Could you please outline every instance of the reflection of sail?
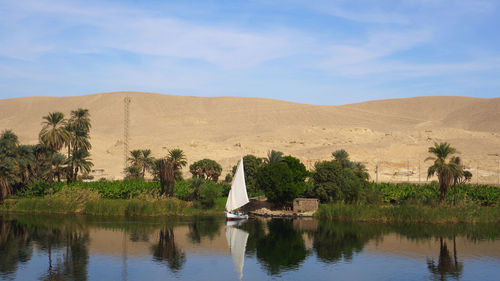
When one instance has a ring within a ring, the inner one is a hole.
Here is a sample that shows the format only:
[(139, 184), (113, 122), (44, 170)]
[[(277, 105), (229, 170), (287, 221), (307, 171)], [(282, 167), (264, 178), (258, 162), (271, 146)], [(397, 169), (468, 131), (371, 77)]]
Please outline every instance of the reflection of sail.
[(228, 244), (230, 248), (231, 254), (237, 270), (239, 274), (240, 280), (243, 276), (243, 270), (245, 250), (248, 237), (249, 233), (243, 230), (236, 228), (231, 224), (226, 225), (226, 236)]

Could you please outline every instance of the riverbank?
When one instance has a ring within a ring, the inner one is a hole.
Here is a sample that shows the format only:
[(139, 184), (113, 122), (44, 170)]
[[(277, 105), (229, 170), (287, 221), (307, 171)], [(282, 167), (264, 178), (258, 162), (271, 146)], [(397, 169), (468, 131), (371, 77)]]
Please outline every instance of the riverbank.
[(133, 199), (104, 199), (100, 198), (81, 201), (76, 200), (72, 201), (59, 198), (45, 198), (31, 198), (9, 199), (0, 205), (0, 213), (21, 213), (44, 214), (78, 214), (100, 216), (134, 216), (153, 217), (179, 215), (218, 214), (223, 214), (225, 201), (221, 200), (217, 200), (215, 206), (209, 209), (204, 209), (198, 208), (191, 203), (174, 198), (163, 198), (151, 200)]
[[(215, 205), (209, 209), (202, 209), (189, 202), (173, 198), (143, 199), (113, 199), (91, 198), (67, 200), (62, 198), (48, 196), (37, 198), (29, 198), (9, 199), (0, 205), (0, 213), (62, 214), (77, 214), (99, 216), (148, 217), (203, 215), (223, 215), (226, 198), (217, 199)], [(433, 206), (413, 204), (393, 205), (378, 204), (372, 205), (338, 204), (321, 204), (314, 214), (308, 214), (320, 219), (348, 222), (409, 223), (453, 224), (466, 223), (500, 223), (500, 206), (481, 206), (473, 204), (460, 204), (456, 206), (446, 204)], [(288, 218), (301, 216), (287, 215), (267, 215), (271, 217), (281, 217)]]
[(475, 205), (477, 204), (465, 204), (456, 206), (443, 204), (443, 205), (432, 206), (412, 204), (396, 205), (366, 205), (344, 204), (320, 204), (318, 211), (314, 214), (317, 218), (348, 222), (354, 221), (365, 222), (398, 223), (435, 223), (439, 224), (443, 223), (447, 224), (468, 223), (500, 223), (500, 206), (490, 207)]

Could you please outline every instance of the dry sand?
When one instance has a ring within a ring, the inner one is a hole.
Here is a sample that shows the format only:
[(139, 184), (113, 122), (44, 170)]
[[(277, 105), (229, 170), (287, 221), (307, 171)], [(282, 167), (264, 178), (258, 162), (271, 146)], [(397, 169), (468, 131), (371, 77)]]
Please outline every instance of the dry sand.
[(186, 153), (190, 164), (205, 157), (220, 162), (226, 174), (243, 154), (253, 154), (264, 157), (268, 150), (274, 149), (299, 157), (310, 169), (316, 161), (331, 159), (331, 153), (339, 148), (347, 149), (353, 160), (365, 162), (372, 177), (376, 180), (375, 167), (379, 165), (378, 181), (407, 181), (408, 163), (412, 181), (416, 181), (425, 179), (425, 171), (429, 163), (422, 161), (428, 156), (427, 148), (435, 142), (448, 141), (460, 151), (460, 155), (475, 176), (479, 167), (480, 182), (497, 183), (500, 154), (500, 98), (487, 99), (464, 97), (423, 97), (385, 100), (338, 106), (320, 106), (294, 103), (269, 99), (224, 97), (216, 98), (192, 97), (130, 92), (119, 92), (72, 97), (32, 97), (0, 100), (0, 130), (11, 129), (20, 137), (21, 142), (33, 144), (37, 142), (43, 116), (52, 111), (61, 111), (68, 115), (73, 108), (88, 108), (92, 116), (92, 155), (96, 177), (121, 178), (124, 164), (123, 141), (124, 97), (130, 97), (130, 149), (141, 149), (150, 148), (157, 157), (164, 156), (169, 148), (182, 148)]

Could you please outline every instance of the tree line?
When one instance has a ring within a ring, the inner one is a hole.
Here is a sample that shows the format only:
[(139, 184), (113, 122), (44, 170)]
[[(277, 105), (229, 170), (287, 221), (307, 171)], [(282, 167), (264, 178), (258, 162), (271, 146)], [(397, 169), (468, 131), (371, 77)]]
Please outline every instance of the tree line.
[[(4, 130), (0, 136), (0, 203), (6, 197), (15, 193), (29, 184), (39, 181), (49, 182), (51, 187), (54, 180), (60, 181), (65, 178), (68, 183), (76, 181), (84, 174), (90, 173), (93, 164), (90, 158), (90, 134), (91, 124), (89, 110), (80, 108), (72, 111), (67, 119), (62, 112), (53, 112), (43, 117), (42, 128), (38, 137), (38, 143), (34, 145), (20, 144), (18, 136), (10, 130)], [(66, 153), (60, 153), (64, 147), (68, 149)]]

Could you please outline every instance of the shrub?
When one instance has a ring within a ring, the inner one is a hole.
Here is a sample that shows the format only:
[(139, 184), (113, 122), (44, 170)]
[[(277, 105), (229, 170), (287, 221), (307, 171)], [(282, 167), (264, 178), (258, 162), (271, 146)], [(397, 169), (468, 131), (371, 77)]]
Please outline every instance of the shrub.
[(63, 186), (66, 184), (64, 183), (54, 182), (53, 185), (52, 190), (50, 189), (50, 185), (48, 182), (44, 181), (36, 181), (36, 182), (28, 185), (18, 193), (18, 195), (26, 197), (37, 197), (46, 195), (60, 191)]
[[(438, 183), (434, 183), (422, 185), (410, 184), (372, 183), (372, 189), (382, 194), (382, 198), (383, 202), (395, 204), (402, 204), (406, 202), (419, 202), (425, 204), (434, 204), (439, 201), (440, 192)], [(483, 185), (460, 184), (462, 185), (457, 185), (457, 202), (472, 203), (485, 206), (492, 206), (500, 204), (500, 187)], [(453, 192), (449, 192), (445, 199), (445, 203), (451, 203), (453, 199)]]
[(277, 163), (269, 164), (260, 168), (257, 177), (257, 184), (263, 189), (268, 200), (279, 205), (291, 205), (292, 201), (303, 193), (306, 187), (305, 180), (307, 176), (307, 171), (302, 163), (297, 159), (291, 156), (283, 157), (283, 161)]
[(205, 179), (211, 180), (215, 182), (217, 182), (220, 175), (222, 171), (222, 168), (220, 164), (213, 160), (209, 159), (202, 159), (190, 165), (189, 169), (193, 176), (194, 177), (199, 177)]
[(199, 196), (198, 201), (201, 205), (201, 207), (205, 209), (212, 208), (215, 204), (216, 199), (222, 195), (222, 186), (212, 182), (208, 181), (206, 181), (200, 186), (199, 191)]
[[(323, 202), (328, 202), (343, 201), (347, 203), (358, 202), (367, 198), (365, 195), (369, 194), (367, 181), (362, 177), (356, 171), (349, 167), (343, 167), (340, 161), (323, 161), (315, 164), (315, 170), (312, 176), (313, 186), (308, 189), (308, 196), (319, 198)], [(370, 200), (373, 200), (373, 194), (370, 194)]]
[(183, 181), (178, 181), (175, 183), (174, 194), (175, 197), (186, 201), (190, 200), (193, 196), (194, 190), (191, 186), (191, 184), (192, 180), (181, 180)]

